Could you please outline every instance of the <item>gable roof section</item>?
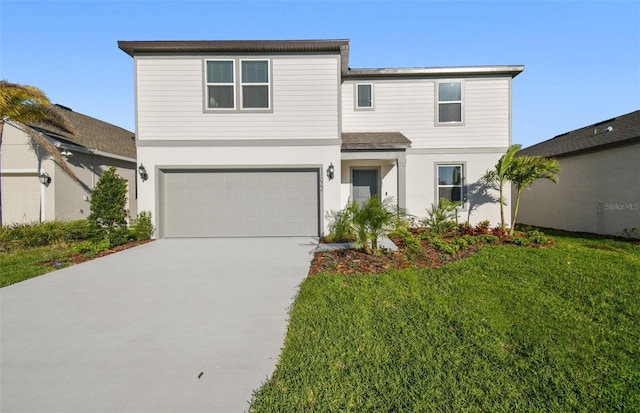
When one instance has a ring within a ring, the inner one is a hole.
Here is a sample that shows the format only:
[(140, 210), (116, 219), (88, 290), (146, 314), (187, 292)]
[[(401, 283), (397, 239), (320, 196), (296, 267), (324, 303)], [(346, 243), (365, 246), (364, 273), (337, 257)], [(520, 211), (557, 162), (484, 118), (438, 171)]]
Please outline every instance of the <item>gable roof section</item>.
[(616, 146), (623, 146), (640, 141), (640, 110), (627, 114), (559, 135), (553, 138), (521, 150), (517, 155), (534, 155), (548, 157), (564, 157), (586, 152), (596, 151)]
[(358, 132), (356, 133), (342, 133), (342, 150), (396, 150), (400, 149), (403, 150), (410, 147), (411, 141), (399, 132)]
[(79, 146), (90, 151), (95, 151), (95, 150), (128, 158), (136, 158), (136, 153), (135, 134), (125, 129), (119, 127), (74, 111), (66, 107), (56, 104), (53, 108), (61, 115), (73, 126), (76, 133), (72, 134), (54, 127), (36, 124), (29, 124), (28, 126), (41, 132), (44, 134), (57, 140), (64, 144), (68, 143)]

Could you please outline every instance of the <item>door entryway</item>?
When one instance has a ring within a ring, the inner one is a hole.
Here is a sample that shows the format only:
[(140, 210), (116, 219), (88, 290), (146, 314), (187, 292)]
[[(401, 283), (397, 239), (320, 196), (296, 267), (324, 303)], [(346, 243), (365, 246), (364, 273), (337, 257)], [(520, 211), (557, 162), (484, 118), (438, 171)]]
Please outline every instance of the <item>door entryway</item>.
[(353, 169), (352, 172), (353, 200), (361, 204), (365, 203), (373, 196), (379, 197), (379, 186), (378, 169)]

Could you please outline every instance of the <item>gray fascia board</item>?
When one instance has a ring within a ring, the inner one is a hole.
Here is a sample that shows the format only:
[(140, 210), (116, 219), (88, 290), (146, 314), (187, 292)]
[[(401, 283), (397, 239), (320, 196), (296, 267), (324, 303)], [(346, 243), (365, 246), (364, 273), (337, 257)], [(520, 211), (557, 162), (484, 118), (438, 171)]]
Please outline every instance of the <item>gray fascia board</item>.
[(457, 76), (480, 75), (508, 75), (512, 77), (516, 76), (524, 70), (524, 65), (502, 65), (500, 66), (472, 66), (450, 67), (428, 67), (406, 68), (390, 68), (368, 69), (350, 69), (347, 73), (343, 75), (343, 78), (390, 77), (408, 77), (431, 76)]

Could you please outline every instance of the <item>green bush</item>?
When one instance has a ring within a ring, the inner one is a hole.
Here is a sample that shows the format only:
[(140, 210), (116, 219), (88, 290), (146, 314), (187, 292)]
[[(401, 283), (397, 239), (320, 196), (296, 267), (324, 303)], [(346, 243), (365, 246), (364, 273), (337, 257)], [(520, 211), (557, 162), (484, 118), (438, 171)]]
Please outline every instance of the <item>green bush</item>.
[(459, 245), (456, 243), (449, 242), (441, 238), (434, 238), (430, 241), (430, 245), (437, 250), (451, 255), (455, 255), (460, 249)]
[(420, 256), (425, 254), (421, 243), (419, 238), (410, 232), (405, 228), (397, 228), (392, 235), (397, 237), (401, 239), (406, 247), (410, 250), (412, 254)]
[(478, 237), (481, 243), (482, 242), (483, 243), (494, 244), (499, 242), (500, 238), (497, 236), (489, 234), (485, 234), (487, 235), (482, 235)]
[(536, 230), (532, 230), (527, 233), (529, 239), (532, 243), (539, 244), (546, 244), (549, 242), (549, 238), (543, 233), (540, 231)]
[(512, 236), (514, 237), (509, 237), (505, 239), (505, 242), (521, 246), (526, 246), (530, 245), (530, 240), (524, 237), (518, 236)]
[(366, 202), (361, 205), (353, 203), (355, 209), (352, 220), (355, 230), (356, 236), (356, 240), (366, 253), (378, 254), (378, 238), (389, 234), (396, 225), (397, 214), (393, 209), (389, 198), (384, 201), (380, 201), (377, 197), (373, 196)]
[[(102, 175), (93, 191), (91, 198), (91, 212), (88, 218), (89, 224), (95, 239), (101, 240), (105, 238), (113, 238), (115, 242), (125, 239), (121, 234), (123, 227), (126, 231), (128, 212), (126, 208), (127, 181), (116, 173), (115, 167), (111, 167)], [(116, 233), (110, 236), (111, 231)]]
[(138, 214), (136, 218), (132, 220), (129, 230), (132, 235), (136, 240), (140, 241), (150, 239), (154, 231), (154, 227), (152, 221), (151, 212), (143, 211)]
[(460, 204), (455, 202), (450, 201), (444, 198), (441, 198), (437, 205), (431, 204), (431, 208), (427, 208), (427, 218), (422, 220), (422, 224), (432, 229), (436, 234), (443, 234), (457, 227), (456, 219), (457, 217), (457, 210), (460, 206)]
[(77, 220), (75, 221), (48, 221), (40, 223), (14, 224), (8, 226), (0, 227), (0, 244), (8, 249), (19, 248), (27, 248), (72, 242), (89, 238), (90, 234), (88, 222), (85, 220)]
[(353, 224), (353, 218), (354, 214), (357, 209), (357, 204), (354, 202), (348, 204), (346, 207), (339, 211), (332, 211), (326, 215), (329, 222), (329, 233), (326, 238), (330, 242), (349, 242), (356, 239), (355, 228)]
[(107, 250), (111, 247), (109, 240), (105, 238), (106, 239), (95, 241), (97, 240), (89, 240), (82, 242), (78, 244), (74, 247), (74, 251), (87, 257), (95, 257), (100, 253)]

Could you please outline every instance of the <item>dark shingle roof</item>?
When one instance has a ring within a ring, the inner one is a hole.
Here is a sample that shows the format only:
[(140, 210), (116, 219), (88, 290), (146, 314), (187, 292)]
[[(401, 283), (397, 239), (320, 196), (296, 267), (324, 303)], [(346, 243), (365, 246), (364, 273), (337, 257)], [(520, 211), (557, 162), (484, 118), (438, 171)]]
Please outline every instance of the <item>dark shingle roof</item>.
[(89, 150), (96, 150), (130, 158), (136, 158), (136, 146), (134, 133), (122, 128), (102, 121), (74, 111), (61, 105), (55, 105), (54, 108), (61, 115), (66, 118), (75, 130), (74, 134), (60, 130), (54, 127), (35, 124), (29, 126), (63, 143), (69, 143), (80, 146)]
[(621, 146), (640, 141), (640, 110), (611, 119), (607, 120), (579, 129), (559, 135), (553, 138), (521, 150), (517, 155), (535, 155), (547, 157), (560, 157), (598, 150), (614, 146)]
[(405, 149), (410, 147), (411, 141), (399, 132), (358, 132), (356, 133), (342, 133), (342, 150), (364, 150), (395, 149)]

